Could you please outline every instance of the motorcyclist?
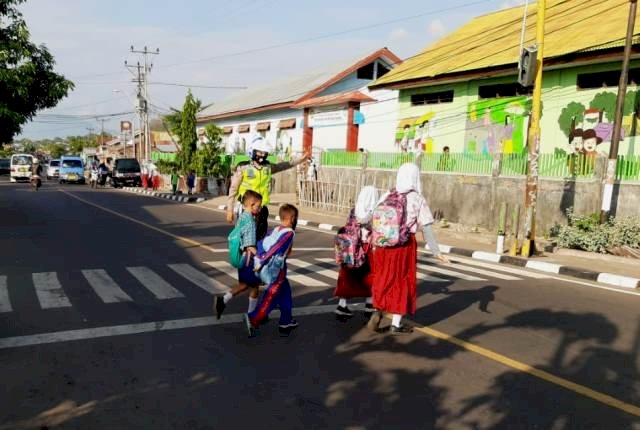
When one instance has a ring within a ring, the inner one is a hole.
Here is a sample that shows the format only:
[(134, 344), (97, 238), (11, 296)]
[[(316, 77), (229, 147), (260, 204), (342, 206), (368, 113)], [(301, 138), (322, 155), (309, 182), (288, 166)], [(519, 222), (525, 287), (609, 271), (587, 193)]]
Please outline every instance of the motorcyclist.
[(39, 159), (33, 156), (33, 160), (31, 168), (32, 168), (32, 175), (30, 180), (31, 184), (35, 186), (36, 190), (40, 187), (41, 183), (41, 179), (40, 177), (42, 173), (43, 169), (41, 164), (39, 163)]
[(256, 232), (257, 240), (262, 239), (266, 234), (268, 226), (268, 207), (271, 188), (271, 179), (273, 174), (289, 169), (304, 162), (310, 158), (310, 154), (306, 153), (300, 158), (287, 162), (282, 162), (272, 165), (267, 158), (272, 149), (270, 144), (263, 137), (258, 135), (253, 138), (248, 148), (249, 162), (241, 163), (237, 166), (236, 170), (231, 179), (227, 204), (227, 221), (233, 224), (235, 207), (246, 191), (250, 189), (262, 195), (262, 207), (257, 221)]

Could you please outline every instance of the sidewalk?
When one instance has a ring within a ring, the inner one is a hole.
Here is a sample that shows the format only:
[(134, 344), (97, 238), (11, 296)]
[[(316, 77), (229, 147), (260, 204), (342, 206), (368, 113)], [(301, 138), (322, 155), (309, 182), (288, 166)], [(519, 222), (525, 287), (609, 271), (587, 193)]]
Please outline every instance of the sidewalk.
[[(447, 228), (443, 228), (441, 223), (436, 223), (434, 230), (443, 252), (461, 255), (491, 262), (514, 265), (608, 284), (620, 287), (640, 288), (640, 262), (634, 259), (579, 251), (562, 249), (554, 253), (544, 252), (528, 259), (496, 254), (496, 235), (480, 228), (475, 232), (473, 228), (451, 223)], [(333, 214), (314, 209), (301, 207), (300, 212), (300, 224), (327, 230), (335, 231), (346, 222), (346, 216)], [(284, 203), (297, 203), (296, 195), (293, 193), (272, 195), (269, 207), (271, 216), (275, 218), (279, 206)], [(226, 207), (227, 197), (223, 196), (209, 199), (203, 204), (222, 210)], [(507, 239), (505, 249), (512, 243)]]

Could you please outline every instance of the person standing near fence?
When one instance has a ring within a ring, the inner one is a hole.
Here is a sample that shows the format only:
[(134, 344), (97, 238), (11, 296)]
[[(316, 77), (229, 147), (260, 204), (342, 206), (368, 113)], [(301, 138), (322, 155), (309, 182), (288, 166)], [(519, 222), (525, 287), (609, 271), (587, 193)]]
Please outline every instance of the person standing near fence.
[[(378, 311), (369, 319), (368, 328), (377, 332), (383, 312), (392, 314), (391, 334), (402, 334), (412, 332), (412, 328), (401, 324), (402, 317), (408, 313), (415, 314), (417, 298), (416, 299), (417, 246), (415, 235), (418, 230), (422, 229), (425, 240), (434, 256), (444, 263), (448, 263), (448, 259), (442, 255), (432, 229), (434, 219), (425, 199), (422, 194), (419, 168), (413, 163), (405, 163), (398, 170), (395, 189), (381, 198), (381, 205), (385, 204), (392, 196), (398, 201), (404, 202), (404, 212), (401, 218), (405, 220), (400, 227), (400, 232), (404, 228), (407, 235), (406, 242), (402, 243), (400, 234), (397, 245), (392, 247), (378, 246), (374, 253), (374, 259), (375, 274), (372, 286), (373, 305)], [(377, 232), (376, 221), (378, 207), (373, 214), (374, 246)]]
[(171, 173), (171, 178), (172, 194), (175, 195), (176, 195), (179, 181), (179, 176), (175, 171)]
[(258, 135), (251, 140), (248, 150), (250, 161), (243, 164), (239, 164), (231, 180), (226, 208), (227, 214), (227, 222), (232, 224), (235, 218), (234, 211), (239, 201), (247, 190), (252, 190), (262, 195), (262, 207), (258, 216), (256, 233), (258, 241), (265, 237), (268, 227), (268, 205), (270, 201), (272, 174), (287, 170), (304, 162), (310, 158), (310, 154), (306, 153), (300, 158), (294, 160), (281, 162), (273, 165), (267, 159), (272, 149), (270, 144), (263, 137)]

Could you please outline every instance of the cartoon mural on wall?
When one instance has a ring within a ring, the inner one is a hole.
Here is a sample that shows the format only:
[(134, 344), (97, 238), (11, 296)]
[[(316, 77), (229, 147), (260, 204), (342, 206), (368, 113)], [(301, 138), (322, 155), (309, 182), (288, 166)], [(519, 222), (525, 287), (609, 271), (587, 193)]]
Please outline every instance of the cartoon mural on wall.
[[(567, 146), (560, 148), (556, 148), (556, 152), (564, 152), (570, 154), (581, 154), (596, 155), (600, 144), (611, 141), (614, 128), (613, 124), (615, 114), (616, 94), (612, 92), (602, 92), (595, 95), (591, 101), (588, 108), (582, 103), (574, 102), (569, 103), (561, 112), (558, 121), (561, 130), (568, 137)], [(626, 96), (623, 112), (623, 120), (621, 134), (621, 139), (637, 135), (637, 124), (639, 97), (637, 91), (629, 91)]]
[(437, 122), (435, 118), (436, 112), (428, 112), (421, 116), (403, 119), (398, 124), (396, 131), (395, 146), (402, 152), (413, 152), (417, 153), (421, 152), (434, 153), (434, 145), (435, 131), (437, 126)]
[(501, 153), (522, 153), (526, 146), (526, 133), (528, 125), (531, 102), (527, 97), (508, 97), (510, 98), (487, 99), (469, 103), (467, 111), (467, 117), (464, 149), (466, 153), (496, 154)]

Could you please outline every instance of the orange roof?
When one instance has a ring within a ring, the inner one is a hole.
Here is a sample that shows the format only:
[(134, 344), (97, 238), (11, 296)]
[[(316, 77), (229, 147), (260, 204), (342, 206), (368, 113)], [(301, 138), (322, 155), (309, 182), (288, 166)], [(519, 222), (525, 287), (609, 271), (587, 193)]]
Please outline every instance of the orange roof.
[(311, 98), (294, 103), (291, 107), (300, 108), (316, 106), (323, 106), (347, 103), (348, 102), (372, 102), (376, 100), (358, 91), (351, 91), (351, 92), (331, 94), (329, 95)]

